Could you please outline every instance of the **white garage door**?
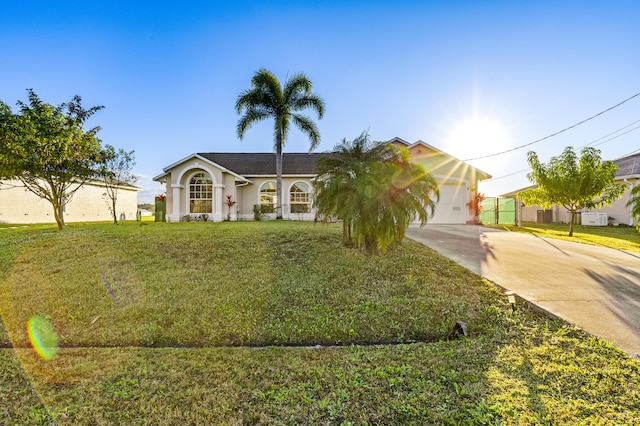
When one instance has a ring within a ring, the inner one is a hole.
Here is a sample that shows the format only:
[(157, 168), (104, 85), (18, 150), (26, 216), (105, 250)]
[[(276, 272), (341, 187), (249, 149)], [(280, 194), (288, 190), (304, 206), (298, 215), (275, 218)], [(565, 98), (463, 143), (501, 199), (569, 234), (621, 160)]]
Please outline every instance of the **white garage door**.
[(434, 216), (426, 223), (435, 224), (465, 224), (468, 217), (467, 196), (467, 192), (464, 186), (460, 185), (442, 185), (439, 187), (440, 193), (440, 199), (436, 206)]

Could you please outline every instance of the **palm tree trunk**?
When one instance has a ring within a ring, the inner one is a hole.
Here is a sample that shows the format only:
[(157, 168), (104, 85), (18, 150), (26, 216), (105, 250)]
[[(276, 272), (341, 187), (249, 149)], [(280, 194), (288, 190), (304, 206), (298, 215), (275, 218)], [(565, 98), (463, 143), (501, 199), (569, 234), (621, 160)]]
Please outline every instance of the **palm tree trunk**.
[(279, 129), (276, 136), (276, 173), (277, 177), (276, 186), (276, 195), (277, 199), (276, 214), (276, 219), (283, 219), (282, 204), (282, 165), (283, 155), (282, 150), (283, 140), (282, 129)]

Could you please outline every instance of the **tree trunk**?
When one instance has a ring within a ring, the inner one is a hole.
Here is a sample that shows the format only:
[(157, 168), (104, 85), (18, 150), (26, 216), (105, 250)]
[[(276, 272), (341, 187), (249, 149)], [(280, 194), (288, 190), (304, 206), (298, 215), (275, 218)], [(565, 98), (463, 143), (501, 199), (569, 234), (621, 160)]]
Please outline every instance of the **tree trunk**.
[(62, 230), (64, 226), (63, 212), (63, 208), (61, 204), (57, 203), (53, 203), (54, 215), (57, 225), (58, 230)]
[(349, 223), (345, 218), (343, 221), (343, 225), (342, 240), (345, 244), (349, 242), (350, 240), (349, 233), (350, 235), (349, 228)]
[(276, 186), (276, 195), (277, 199), (276, 214), (276, 219), (283, 219), (282, 204), (282, 160), (283, 160), (282, 156), (283, 140), (282, 129), (279, 129), (276, 136), (276, 173), (277, 177)]
[(119, 224), (118, 223), (117, 219), (116, 204), (116, 200), (115, 196), (114, 196), (111, 201), (112, 201), (112, 206), (113, 220), (115, 225)]
[(575, 213), (577, 213), (573, 210), (570, 210), (571, 214), (570, 225), (569, 236), (572, 237), (573, 235), (574, 225), (575, 217)]

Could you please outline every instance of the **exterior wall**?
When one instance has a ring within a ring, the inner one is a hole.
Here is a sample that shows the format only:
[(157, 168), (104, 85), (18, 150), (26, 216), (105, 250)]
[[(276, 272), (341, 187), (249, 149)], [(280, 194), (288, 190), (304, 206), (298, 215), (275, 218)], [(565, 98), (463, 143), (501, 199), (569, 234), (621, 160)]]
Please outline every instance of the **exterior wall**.
[[(52, 206), (49, 202), (22, 188), (10, 186), (19, 184), (19, 182), (6, 181), (0, 188), (0, 223), (13, 223), (17, 224), (38, 223), (55, 223), (55, 219)], [(104, 187), (92, 184), (86, 184), (75, 193), (69, 204), (65, 207), (64, 216), (65, 222), (97, 221), (104, 221), (113, 220), (109, 209), (110, 199), (106, 196)], [(125, 189), (121, 188), (118, 192), (116, 209), (119, 220), (122, 214), (128, 220), (135, 220), (137, 211), (137, 189)]]
[(609, 224), (615, 225), (622, 224), (632, 226), (635, 224), (634, 219), (631, 215), (630, 208), (625, 205), (629, 202), (631, 188), (640, 185), (640, 179), (638, 178), (625, 180), (616, 180), (617, 183), (623, 183), (627, 185), (629, 189), (623, 194), (622, 198), (613, 202), (611, 206), (604, 206), (599, 209), (592, 209), (591, 212), (606, 212), (611, 219)]
[(213, 183), (213, 194), (212, 211), (208, 214), (209, 220), (218, 221), (222, 221), (225, 214), (223, 207), (222, 193), (225, 188), (222, 170), (213, 166), (209, 163), (196, 158), (193, 158), (171, 169), (166, 176), (166, 189), (167, 221), (174, 222), (182, 220), (189, 212), (189, 181), (197, 172), (205, 172), (210, 175)]
[[(413, 147), (409, 150), (412, 161), (422, 165), (426, 171), (432, 174), (437, 179), (439, 187), (449, 188), (453, 185), (457, 186), (455, 199), (446, 199), (442, 197), (436, 208), (436, 214), (430, 223), (459, 223), (463, 224), (474, 219), (467, 205), (477, 189), (478, 176), (475, 169), (458, 160), (419, 145)], [(465, 192), (462, 196), (460, 191)], [(443, 213), (442, 209), (448, 210)]]
[[(192, 158), (168, 171), (165, 177), (166, 181), (167, 220), (172, 222), (184, 220), (185, 216), (189, 214), (189, 182), (192, 176), (199, 172), (206, 172), (211, 176), (214, 189), (212, 209), (208, 219), (212, 221), (224, 221), (229, 215), (231, 220), (254, 220), (253, 206), (260, 203), (259, 190), (263, 183), (276, 180), (275, 176), (246, 177), (251, 181), (249, 183), (240, 181), (238, 177), (198, 158)], [(290, 214), (289, 192), (294, 182), (303, 181), (311, 185), (311, 176), (301, 176), (299, 177), (283, 177), (283, 219), (312, 220), (316, 217), (314, 210), (306, 214)], [(231, 195), (232, 199), (236, 204), (231, 207), (231, 215), (226, 202), (227, 195)], [(264, 219), (275, 218), (275, 214), (263, 214)]]
[[(283, 195), (283, 219), (298, 220), (314, 220), (316, 216), (313, 206), (313, 199), (312, 178), (307, 176), (291, 177), (283, 177), (282, 181)], [(265, 183), (271, 181), (275, 184), (276, 180), (275, 176), (271, 177), (249, 177), (252, 183), (246, 186), (242, 187), (242, 193), (239, 204), (239, 220), (253, 220), (254, 216), (253, 209), (254, 205), (260, 204), (260, 188)], [(290, 191), (292, 187), (296, 182), (304, 182), (309, 185), (311, 192), (310, 199), (311, 205), (311, 209), (310, 213), (303, 214), (290, 212)], [(275, 219), (276, 213), (263, 214), (264, 219)]]
[[(523, 206), (521, 212), (521, 221), (526, 222), (537, 222), (537, 214), (538, 210), (546, 210), (542, 207), (537, 205), (533, 205), (531, 206)], [(549, 209), (552, 210), (552, 218), (553, 223), (569, 223), (571, 216), (570, 212), (564, 208), (559, 206), (554, 206)]]

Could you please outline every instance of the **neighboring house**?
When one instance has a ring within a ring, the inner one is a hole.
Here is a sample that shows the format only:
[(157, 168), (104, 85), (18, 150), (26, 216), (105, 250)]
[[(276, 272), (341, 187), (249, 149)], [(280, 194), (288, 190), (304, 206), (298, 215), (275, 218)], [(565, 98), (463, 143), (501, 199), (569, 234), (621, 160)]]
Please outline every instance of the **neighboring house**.
[[(39, 197), (22, 187), (20, 182), (4, 180), (0, 186), (0, 223), (22, 224), (33, 223), (55, 223), (53, 208), (50, 202)], [(105, 195), (106, 191), (103, 183), (99, 181), (84, 184), (74, 195), (70, 202), (64, 209), (64, 222), (105, 221), (112, 220), (112, 215), (110, 210), (111, 200)], [(136, 220), (138, 188), (134, 186), (125, 184), (119, 188), (116, 208), (119, 219)]]
[[(211, 221), (234, 220), (253, 220), (256, 205), (266, 218), (275, 218), (276, 190), (275, 153), (195, 153), (166, 167), (161, 175), (154, 177), (154, 181), (166, 184), (167, 221), (183, 221), (186, 216), (195, 217), (205, 215)], [(466, 205), (477, 188), (478, 180), (487, 179), (489, 175), (476, 169), (421, 141), (411, 144), (396, 138), (388, 142), (408, 148), (413, 160), (423, 165), (439, 181), (441, 194), (435, 216), (429, 223), (464, 223), (472, 219)], [(312, 181), (315, 176), (315, 162), (324, 153), (283, 153), (283, 219), (315, 220)], [(226, 202), (228, 195), (235, 203), (230, 209)]]
[[(605, 206), (599, 209), (584, 210), (583, 212), (604, 212), (611, 218), (608, 222), (613, 225), (623, 224), (631, 226), (635, 224), (628, 205), (631, 189), (640, 184), (640, 153), (620, 158), (612, 161), (620, 168), (616, 173), (615, 182), (624, 184), (628, 186), (628, 190), (623, 194), (622, 198), (613, 202), (611, 206)], [(539, 206), (526, 206), (522, 205), (520, 209), (522, 221), (562, 223), (569, 223), (571, 216), (570, 212), (563, 207), (555, 205), (545, 211)], [(537, 187), (535, 186), (531, 186), (504, 194), (500, 197), (511, 198), (516, 197), (517, 193), (525, 189)]]

